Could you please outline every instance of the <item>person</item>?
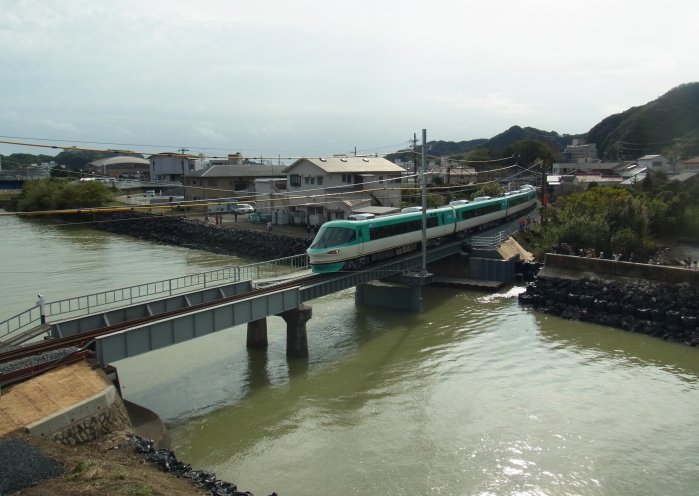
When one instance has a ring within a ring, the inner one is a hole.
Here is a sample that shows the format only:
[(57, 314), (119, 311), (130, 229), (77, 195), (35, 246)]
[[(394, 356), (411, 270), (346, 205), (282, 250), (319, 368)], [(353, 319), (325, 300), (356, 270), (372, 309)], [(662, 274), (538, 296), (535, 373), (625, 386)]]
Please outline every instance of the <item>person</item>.
[(632, 252), (629, 257), (629, 262), (634, 263), (636, 262), (636, 258), (634, 252)]
[(234, 221), (237, 222), (238, 212), (236, 211), (234, 211)]
[(693, 263), (693, 270), (697, 270), (697, 260), (694, 260)]
[(267, 225), (267, 229), (270, 233), (271, 232), (273, 228), (272, 223), (271, 221), (268, 221), (266, 225)]
[(600, 250), (599, 259), (604, 259), (604, 253), (605, 252), (601, 251)]
[(204, 218), (205, 223), (208, 223), (209, 221), (209, 214), (207, 214), (209, 213), (205, 214), (205, 220)]
[(306, 240), (309, 240), (310, 238), (311, 228), (310, 223), (307, 223), (306, 228)]

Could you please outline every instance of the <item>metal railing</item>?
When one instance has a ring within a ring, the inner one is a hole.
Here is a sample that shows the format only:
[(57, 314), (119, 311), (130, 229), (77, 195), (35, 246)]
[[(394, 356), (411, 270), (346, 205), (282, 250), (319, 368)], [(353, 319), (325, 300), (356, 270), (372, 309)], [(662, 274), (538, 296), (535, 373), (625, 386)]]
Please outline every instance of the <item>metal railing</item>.
[(500, 247), (502, 243), (508, 239), (509, 235), (504, 230), (493, 236), (475, 236), (471, 237), (470, 242), (472, 248), (481, 249), (496, 249)]
[[(133, 304), (146, 302), (164, 296), (170, 296), (234, 282), (278, 277), (291, 274), (309, 267), (308, 255), (304, 254), (269, 261), (237, 266), (226, 267), (216, 270), (102, 292), (83, 296), (45, 303), (46, 318), (61, 316), (66, 318)], [(38, 305), (0, 323), (0, 340), (41, 322), (41, 313)]]

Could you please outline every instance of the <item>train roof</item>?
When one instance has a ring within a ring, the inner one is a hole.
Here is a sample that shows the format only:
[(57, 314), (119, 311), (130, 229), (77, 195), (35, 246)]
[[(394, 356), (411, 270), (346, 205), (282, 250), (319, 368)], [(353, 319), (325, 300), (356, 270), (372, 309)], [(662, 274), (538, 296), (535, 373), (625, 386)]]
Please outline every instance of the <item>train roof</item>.
[[(335, 220), (327, 222), (321, 227), (340, 227), (355, 228), (359, 225), (366, 225), (370, 224), (376, 226), (391, 224), (407, 220), (417, 220), (422, 218), (422, 212), (419, 210), (412, 212), (405, 212), (376, 217), (372, 219), (368, 219), (362, 220), (358, 219), (354, 220), (347, 219)], [(447, 205), (440, 207), (426, 210), (426, 217), (433, 217), (444, 212), (469, 210), (481, 208), (485, 206), (497, 203), (503, 203), (521, 194), (528, 194), (533, 190), (519, 190), (506, 197), (498, 197), (466, 204), (458, 205)]]

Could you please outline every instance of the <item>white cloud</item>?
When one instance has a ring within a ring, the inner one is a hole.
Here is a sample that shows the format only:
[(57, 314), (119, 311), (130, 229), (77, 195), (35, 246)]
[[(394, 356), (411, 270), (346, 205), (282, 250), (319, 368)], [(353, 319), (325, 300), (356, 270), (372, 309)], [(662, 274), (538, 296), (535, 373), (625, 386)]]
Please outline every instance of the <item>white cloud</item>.
[(195, 132), (200, 136), (209, 140), (219, 142), (225, 142), (229, 140), (219, 132), (208, 128), (203, 126), (199, 126)]
[(524, 103), (517, 103), (503, 94), (490, 94), (483, 97), (473, 97), (460, 95), (452, 96), (434, 96), (430, 98), (436, 102), (445, 103), (449, 105), (467, 109), (479, 109), (498, 114), (515, 115), (533, 114), (536, 110), (532, 105)]
[(54, 130), (67, 131), (77, 132), (77, 128), (71, 124), (66, 122), (57, 122), (51, 119), (43, 119), (39, 121), (40, 125), (50, 128)]
[(5, 121), (19, 121), (20, 117), (18, 113), (13, 111), (2, 111), (4, 112), (0, 112), (0, 120)]

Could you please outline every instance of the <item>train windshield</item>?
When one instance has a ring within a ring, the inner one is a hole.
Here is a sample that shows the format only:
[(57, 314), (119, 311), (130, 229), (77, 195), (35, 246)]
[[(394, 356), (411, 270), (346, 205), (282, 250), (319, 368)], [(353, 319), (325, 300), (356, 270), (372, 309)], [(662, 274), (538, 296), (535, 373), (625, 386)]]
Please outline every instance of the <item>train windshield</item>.
[(355, 231), (352, 229), (337, 227), (330, 227), (326, 228), (322, 228), (311, 247), (313, 249), (320, 249), (347, 244), (356, 239)]

